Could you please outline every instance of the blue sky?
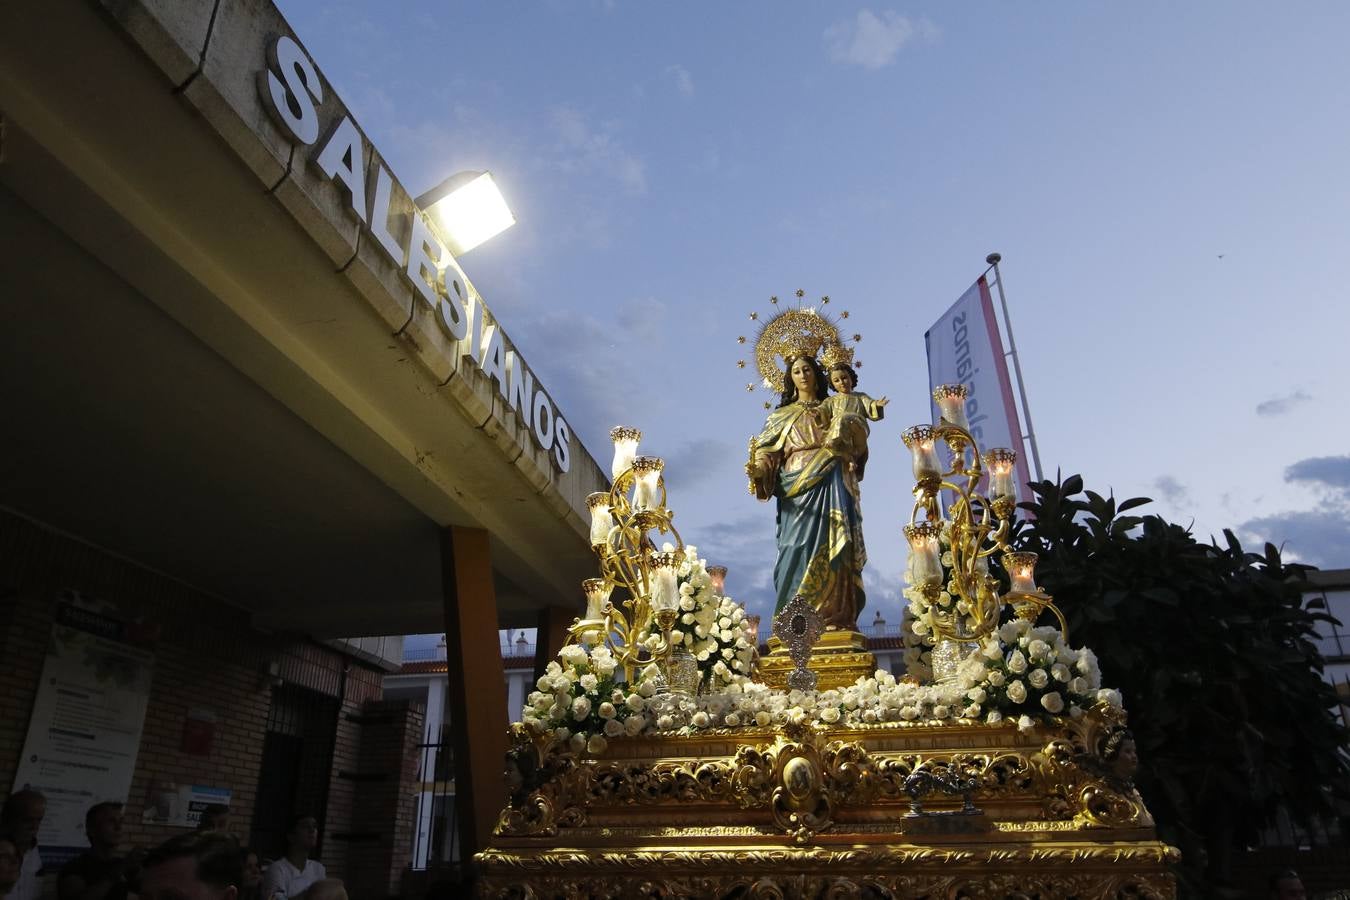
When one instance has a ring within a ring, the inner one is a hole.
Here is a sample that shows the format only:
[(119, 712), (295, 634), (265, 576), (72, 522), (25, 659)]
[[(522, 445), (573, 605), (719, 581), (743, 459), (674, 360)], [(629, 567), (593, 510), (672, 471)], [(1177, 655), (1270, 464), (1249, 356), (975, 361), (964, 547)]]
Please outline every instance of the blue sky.
[(742, 470), (746, 440), (762, 422), (765, 393), (746, 394), (735, 339), (772, 294), (829, 294), (861, 332), (862, 391), (892, 398), (886, 420), (874, 426), (863, 499), (869, 555), (869, 608), (896, 622), (911, 482), (900, 430), (929, 416), (923, 333), (981, 272), (987, 252), (999, 250), (1044, 468), (1082, 474), (1094, 490), (1156, 498), (1150, 509), (1208, 536), (1230, 526), (1256, 549), (1265, 538), (1322, 567), (1350, 567), (1350, 420), (1344, 398), (1350, 313), (1340, 300), (1350, 231), (1350, 118), (1345, 115), (1350, 7), (1342, 3), (1008, 4), (634, 3), (278, 2), (302, 41), (404, 183), (416, 193), (463, 169), (492, 169), (520, 222), (461, 262), (586, 446), (605, 464), (611, 424), (642, 427), (645, 451), (664, 456), (677, 525), (710, 559), (730, 565), (729, 591), (763, 613), (772, 590), (773, 510), (747, 495)]

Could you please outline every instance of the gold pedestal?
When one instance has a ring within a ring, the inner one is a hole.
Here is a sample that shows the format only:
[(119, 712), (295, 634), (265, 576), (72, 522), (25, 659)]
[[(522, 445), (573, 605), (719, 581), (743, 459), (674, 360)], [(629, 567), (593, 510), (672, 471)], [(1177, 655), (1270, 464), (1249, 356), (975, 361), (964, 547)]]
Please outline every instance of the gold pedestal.
[[(1151, 818), (1128, 776), (1101, 754), (1110, 734), (1123, 727), (1123, 713), (1101, 706), (1055, 727), (1021, 731), (1009, 724), (888, 723), (844, 728), (801, 725), (658, 734), (616, 739), (597, 757), (580, 756), (533, 739), (518, 725), (510, 777), (514, 789), (487, 851), (475, 855), (479, 897), (548, 898), (709, 897), (1037, 898), (1041, 900), (1096, 900), (1176, 897), (1171, 867), (1180, 855), (1157, 839)], [(963, 795), (924, 787), (950, 782), (957, 775)]]
[[(876, 670), (875, 656), (866, 650), (865, 637), (857, 631), (826, 631), (814, 646), (808, 666), (818, 677), (817, 690), (825, 690), (845, 687), (856, 682), (858, 678), (873, 676)], [(786, 689), (788, 675), (796, 668), (785, 648), (775, 636), (768, 639), (769, 655), (759, 661), (756, 679), (773, 688)]]

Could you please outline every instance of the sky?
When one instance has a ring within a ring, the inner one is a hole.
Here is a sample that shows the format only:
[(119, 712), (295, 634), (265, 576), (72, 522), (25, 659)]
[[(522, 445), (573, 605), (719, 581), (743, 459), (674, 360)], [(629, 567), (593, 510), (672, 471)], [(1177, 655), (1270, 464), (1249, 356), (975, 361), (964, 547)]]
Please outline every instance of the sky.
[(1254, 551), (1270, 539), (1290, 557), (1328, 568), (1350, 567), (1350, 417), (1342, 394), (1350, 380), (1350, 311), (1340, 300), (1350, 233), (1350, 116), (1346, 116), (1350, 6), (1340, 2), (1265, 3), (879, 4), (764, 2), (664, 4), (592, 0), (501, 3), (276, 1), (306, 48), (401, 180), (415, 194), (466, 168), (492, 170), (519, 222), (460, 262), (583, 444), (607, 468), (611, 425), (642, 428), (642, 451), (664, 457), (675, 523), (706, 559), (729, 566), (728, 592), (761, 614), (771, 612), (774, 510), (747, 494), (743, 470), (747, 440), (762, 427), (766, 392), (746, 393), (737, 335), (754, 336), (750, 311), (769, 312), (769, 295), (828, 295), (860, 333), (861, 391), (891, 399), (885, 420), (873, 425), (863, 497), (869, 603), (859, 622), (898, 621), (912, 478), (900, 431), (930, 418), (923, 334), (998, 253), (1045, 475), (1081, 473), (1091, 490), (1154, 498), (1143, 510), (1190, 526), (1203, 541), (1229, 527)]

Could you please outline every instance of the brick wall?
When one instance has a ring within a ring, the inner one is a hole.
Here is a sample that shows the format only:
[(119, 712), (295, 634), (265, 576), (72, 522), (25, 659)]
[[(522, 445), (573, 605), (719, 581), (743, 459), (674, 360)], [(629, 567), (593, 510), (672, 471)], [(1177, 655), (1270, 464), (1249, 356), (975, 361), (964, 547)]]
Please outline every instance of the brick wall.
[(352, 819), (354, 830), (351, 854), (352, 869), (356, 874), (351, 883), (353, 896), (374, 897), (389, 886), (398, 886), (402, 874), (410, 863), (420, 759), (419, 754), (424, 718), (422, 705), (406, 700), (367, 702), (362, 718), (364, 731), (360, 755), (360, 769), (354, 774), (355, 800)]
[[(163, 783), (212, 785), (232, 790), (232, 830), (246, 837), (253, 816), (272, 688), (269, 666), (275, 662), (282, 680), (340, 699), (321, 858), (333, 876), (350, 879), (358, 874), (352, 865), (353, 841), (338, 836), (351, 834), (357, 783), (338, 774), (360, 770), (363, 708), (381, 696), (382, 673), (303, 637), (269, 635), (252, 629), (247, 613), (174, 580), (0, 509), (0, 711), (0, 794), (7, 793), (13, 782), (60, 594), (68, 589), (114, 606), (119, 617), (158, 626), (152, 685), (137, 764), (126, 806), (126, 840), (133, 846), (153, 845), (183, 830), (172, 826), (141, 823), (152, 788)], [(191, 710), (202, 710), (216, 718), (210, 755), (193, 756), (182, 751), (183, 728)]]

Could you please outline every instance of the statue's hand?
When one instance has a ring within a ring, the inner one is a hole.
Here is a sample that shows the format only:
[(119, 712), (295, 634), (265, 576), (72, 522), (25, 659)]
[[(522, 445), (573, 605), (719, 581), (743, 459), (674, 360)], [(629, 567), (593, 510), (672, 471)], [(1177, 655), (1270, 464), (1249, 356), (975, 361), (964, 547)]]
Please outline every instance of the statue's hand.
[(885, 407), (889, 402), (887, 397), (884, 396), (876, 401), (877, 406), (881, 407)]

